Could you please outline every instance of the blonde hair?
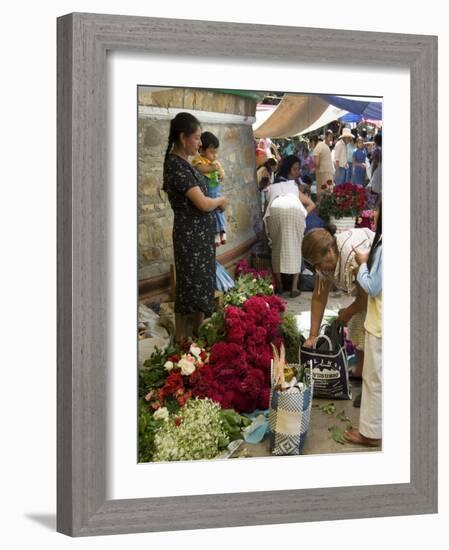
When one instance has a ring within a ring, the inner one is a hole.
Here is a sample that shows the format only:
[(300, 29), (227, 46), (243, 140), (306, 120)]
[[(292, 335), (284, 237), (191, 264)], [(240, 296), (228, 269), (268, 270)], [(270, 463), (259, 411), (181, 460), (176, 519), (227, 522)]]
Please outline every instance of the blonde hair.
[(335, 229), (333, 226), (326, 228), (316, 228), (311, 230), (304, 236), (302, 244), (302, 255), (305, 261), (309, 263), (312, 266), (319, 264), (332, 248), (336, 251), (336, 241), (334, 237)]

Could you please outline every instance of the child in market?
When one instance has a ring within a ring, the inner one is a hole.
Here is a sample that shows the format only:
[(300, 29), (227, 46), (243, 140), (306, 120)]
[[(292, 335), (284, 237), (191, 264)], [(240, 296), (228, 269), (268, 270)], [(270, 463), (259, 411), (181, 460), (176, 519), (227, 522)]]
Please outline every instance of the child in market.
[(355, 258), (360, 267), (357, 274), (357, 281), (368, 295), (368, 302), (365, 323), (365, 350), (363, 372), (362, 376), (363, 380), (359, 424), (359, 428), (345, 432), (344, 437), (349, 442), (366, 446), (376, 447), (381, 445), (382, 429), (382, 233), (381, 202), (374, 213), (377, 217), (375, 237), (369, 254), (361, 253), (355, 250)]
[[(220, 163), (216, 160), (219, 146), (219, 140), (213, 133), (205, 131), (201, 135), (201, 146), (198, 155), (193, 159), (192, 164), (199, 171), (208, 178), (209, 196), (213, 198), (221, 197), (221, 184), (225, 175)], [(217, 209), (214, 212), (216, 223), (215, 246), (226, 243), (226, 220), (223, 212)]]

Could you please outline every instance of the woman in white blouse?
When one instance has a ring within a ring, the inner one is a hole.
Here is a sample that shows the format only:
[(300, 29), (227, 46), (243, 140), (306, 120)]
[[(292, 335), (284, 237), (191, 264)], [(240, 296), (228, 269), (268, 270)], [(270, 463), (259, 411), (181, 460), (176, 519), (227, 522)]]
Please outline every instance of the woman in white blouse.
[(300, 162), (297, 156), (291, 155), (282, 160), (277, 177), (277, 181), (266, 189), (266, 207), (264, 220), (268, 235), (272, 244), (272, 267), (278, 292), (282, 292), (281, 273), (293, 275), (290, 296), (295, 297), (300, 294), (298, 286), (302, 259), (301, 248), (305, 225), (305, 219), (308, 213), (314, 209), (315, 205), (312, 200), (299, 190), (299, 185)]

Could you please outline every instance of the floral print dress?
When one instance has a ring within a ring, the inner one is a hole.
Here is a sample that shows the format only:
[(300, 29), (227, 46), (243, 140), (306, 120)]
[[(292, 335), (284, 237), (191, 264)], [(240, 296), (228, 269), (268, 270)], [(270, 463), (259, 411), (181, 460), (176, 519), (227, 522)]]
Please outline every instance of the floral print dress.
[(185, 194), (192, 187), (199, 186), (204, 195), (208, 196), (208, 187), (206, 178), (185, 160), (174, 154), (170, 154), (164, 166), (164, 182), (163, 189), (167, 192), (169, 201), (174, 213), (173, 238), (174, 254), (176, 273), (175, 313), (185, 314), (201, 311), (207, 316), (211, 316), (214, 306), (215, 280), (215, 248), (214, 244), (215, 220), (213, 212), (205, 212), (198, 210)]

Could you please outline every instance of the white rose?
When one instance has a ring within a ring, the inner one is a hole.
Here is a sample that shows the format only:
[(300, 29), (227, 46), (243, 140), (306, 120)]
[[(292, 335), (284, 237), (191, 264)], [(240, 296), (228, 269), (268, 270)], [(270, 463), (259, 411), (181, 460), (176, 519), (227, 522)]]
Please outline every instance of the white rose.
[(190, 347), (189, 352), (197, 359), (198, 359), (201, 353), (201, 348), (195, 344), (192, 344)]
[(161, 419), (167, 421), (168, 421), (169, 416), (169, 412), (167, 408), (165, 407), (161, 407), (155, 411), (154, 416), (155, 419)]
[(178, 367), (182, 368), (181, 369), (181, 373), (184, 375), (188, 375), (192, 374), (195, 370), (195, 366), (193, 362), (183, 357), (178, 363)]
[(165, 369), (168, 371), (172, 370), (174, 366), (174, 363), (171, 361), (167, 361), (164, 365)]
[(272, 291), (274, 288), (275, 287), (271, 284), (270, 283), (269, 287)]

